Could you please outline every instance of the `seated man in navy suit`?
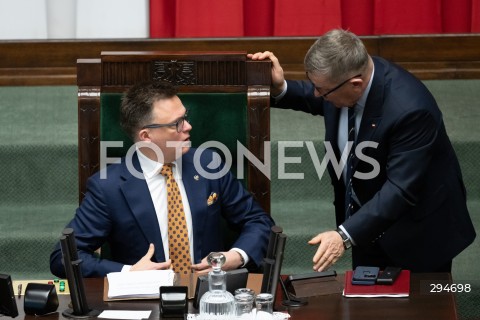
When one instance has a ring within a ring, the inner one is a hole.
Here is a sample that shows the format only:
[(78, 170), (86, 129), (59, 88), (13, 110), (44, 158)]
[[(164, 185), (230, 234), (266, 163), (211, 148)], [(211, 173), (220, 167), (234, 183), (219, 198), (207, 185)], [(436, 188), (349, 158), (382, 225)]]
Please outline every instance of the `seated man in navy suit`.
[[(162, 269), (172, 268), (177, 272), (206, 272), (209, 268), (205, 258), (211, 251), (223, 251), (226, 257), (224, 271), (246, 266), (254, 268), (259, 267), (266, 253), (270, 230), (274, 222), (229, 171), (222, 173), (222, 164), (219, 156), (208, 150), (189, 148), (191, 126), (187, 119), (186, 110), (172, 85), (161, 83), (144, 83), (131, 88), (123, 98), (121, 108), (121, 125), (135, 143), (135, 151), (131, 157), (122, 158), (121, 163), (111, 165), (90, 177), (87, 184), (87, 192), (73, 219), (66, 225), (74, 230), (79, 256), (83, 260), (82, 271), (85, 277), (102, 277), (111, 272)], [(176, 249), (169, 233), (173, 200), (169, 199), (170, 187), (175, 184), (181, 208), (175, 212), (183, 222), (173, 227), (186, 235), (183, 240), (185, 244), (181, 249)], [(58, 277), (65, 277), (60, 246), (58, 243), (50, 257), (51, 272)], [(222, 219), (239, 234), (231, 248), (225, 248), (222, 237)], [(94, 252), (107, 242), (110, 246), (111, 259), (102, 259)], [(162, 174), (164, 167), (173, 170), (173, 177)], [(181, 271), (177, 269), (180, 259), (185, 266)], [(182, 250), (181, 259), (175, 250)]]

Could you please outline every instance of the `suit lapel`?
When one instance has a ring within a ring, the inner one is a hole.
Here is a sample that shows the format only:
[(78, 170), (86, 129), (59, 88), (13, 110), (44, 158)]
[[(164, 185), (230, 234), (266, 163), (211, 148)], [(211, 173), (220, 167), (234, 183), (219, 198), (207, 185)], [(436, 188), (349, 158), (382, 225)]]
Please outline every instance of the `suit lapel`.
[[(385, 72), (384, 67), (381, 63), (378, 63), (374, 58), (375, 71), (370, 90), (366, 102), (357, 138), (356, 145), (362, 142), (371, 141), (371, 138), (379, 126), (383, 116), (383, 110), (382, 106), (384, 89), (384, 76)], [(358, 163), (358, 158), (356, 156), (353, 165), (354, 169)]]
[[(155, 244), (155, 256), (158, 261), (165, 261), (165, 256), (158, 221), (148, 187), (145, 179), (140, 179), (131, 174), (124, 164), (124, 172), (122, 176), (125, 180), (125, 181), (120, 187), (131, 211), (146, 238), (149, 243)], [(133, 164), (138, 173), (142, 173), (136, 152), (132, 158)]]

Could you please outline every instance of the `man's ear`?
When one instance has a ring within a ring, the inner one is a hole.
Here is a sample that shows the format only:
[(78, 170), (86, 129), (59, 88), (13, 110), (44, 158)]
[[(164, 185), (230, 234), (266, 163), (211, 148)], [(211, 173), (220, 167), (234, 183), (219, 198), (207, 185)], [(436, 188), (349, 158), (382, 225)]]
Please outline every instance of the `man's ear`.
[(359, 78), (354, 78), (356, 79), (352, 79), (350, 83), (353, 85), (353, 90), (358, 93), (361, 94), (363, 88), (363, 84), (364, 84), (363, 80)]
[(363, 82), (364, 81), (360, 78), (355, 78), (351, 80), (352, 85), (355, 87), (360, 87), (361, 89)]
[(149, 131), (147, 129), (143, 129), (139, 131), (137, 135), (138, 137), (138, 141), (151, 141), (150, 137), (149, 136)]

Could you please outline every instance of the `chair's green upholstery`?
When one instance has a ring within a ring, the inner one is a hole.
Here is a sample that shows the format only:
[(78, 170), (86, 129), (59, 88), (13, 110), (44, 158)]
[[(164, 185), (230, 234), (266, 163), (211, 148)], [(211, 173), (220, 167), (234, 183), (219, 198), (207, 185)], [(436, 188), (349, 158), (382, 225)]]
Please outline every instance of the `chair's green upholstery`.
[(125, 156), (128, 150), (132, 144), (132, 140), (127, 135), (121, 128), (119, 124), (120, 119), (119, 116), (119, 109), (121, 102), (122, 94), (116, 93), (102, 93), (100, 99), (101, 99), (100, 118), (100, 133), (101, 141), (123, 141), (123, 147), (114, 148), (112, 147), (107, 149), (107, 153), (108, 157), (120, 157)]
[[(188, 121), (192, 126), (191, 137), (192, 147), (198, 147), (203, 143), (209, 141), (216, 141), (227, 147), (232, 157), (232, 172), (236, 173), (237, 141), (247, 147), (247, 97), (246, 93), (180, 93), (179, 96), (188, 111)], [(122, 94), (118, 93), (101, 93), (100, 130), (101, 141), (123, 141), (123, 148), (115, 148), (109, 147), (107, 150), (108, 157), (121, 157), (125, 155), (132, 144), (131, 140), (124, 132), (119, 125), (119, 109), (121, 102)], [(219, 154), (224, 159), (224, 154), (220, 149)], [(241, 181), (245, 184), (246, 175)]]

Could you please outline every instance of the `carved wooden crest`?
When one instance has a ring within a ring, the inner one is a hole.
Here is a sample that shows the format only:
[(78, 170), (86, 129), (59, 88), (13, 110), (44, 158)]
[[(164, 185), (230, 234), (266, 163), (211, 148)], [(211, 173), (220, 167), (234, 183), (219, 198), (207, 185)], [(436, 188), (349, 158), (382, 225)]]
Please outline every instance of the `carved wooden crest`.
[(171, 83), (174, 85), (195, 85), (197, 81), (196, 72), (196, 65), (194, 61), (181, 61), (173, 60), (169, 61), (153, 61), (153, 81), (166, 81)]

